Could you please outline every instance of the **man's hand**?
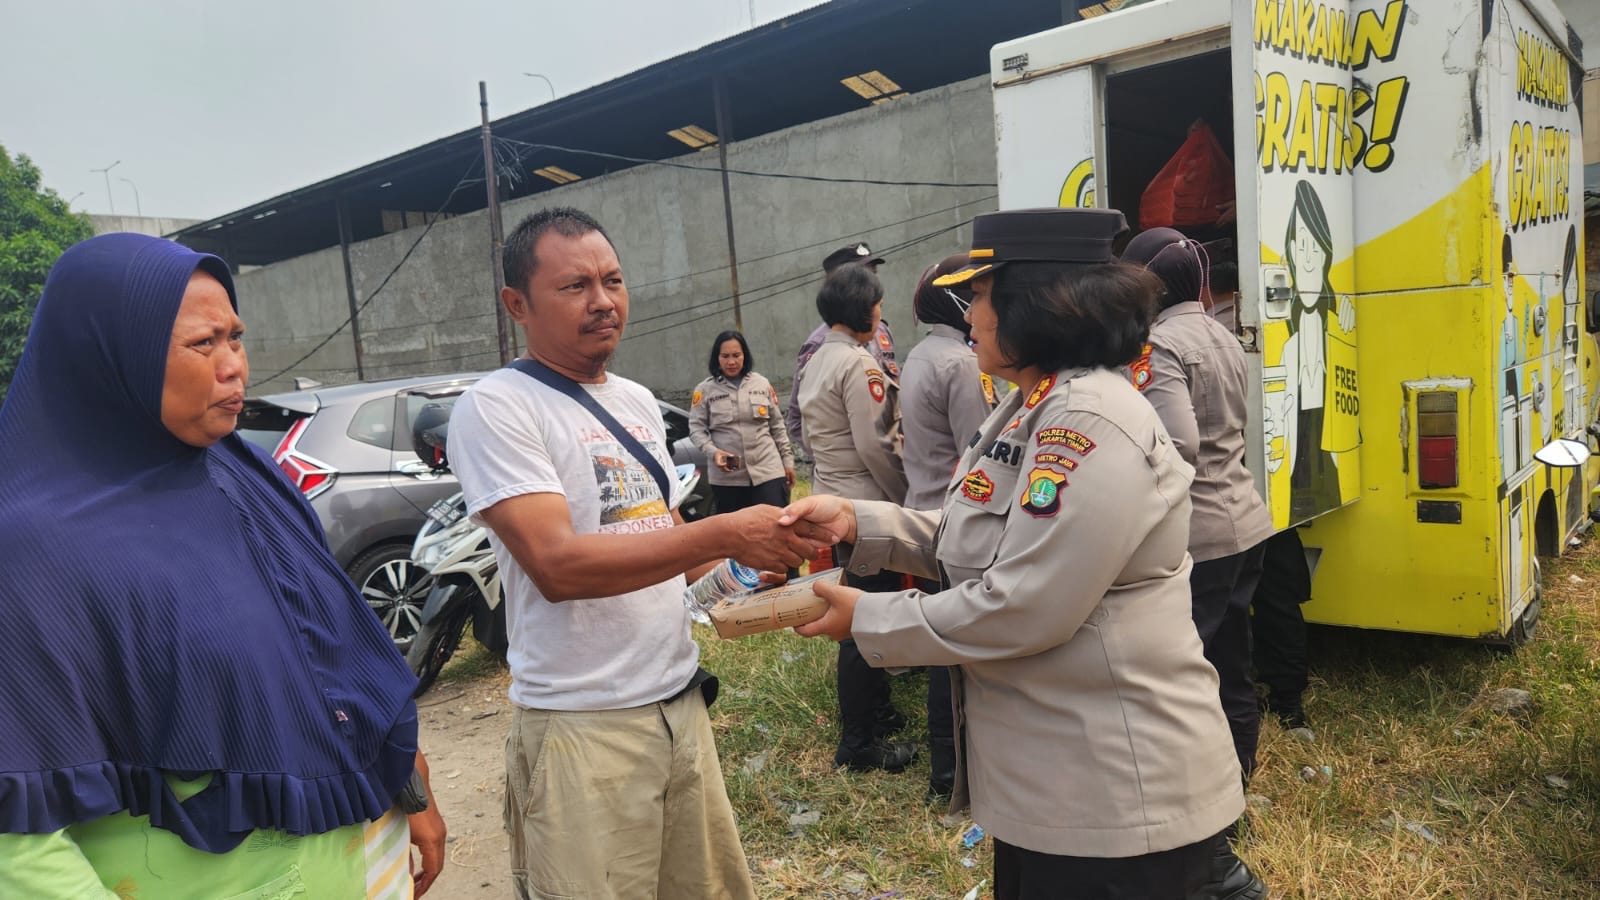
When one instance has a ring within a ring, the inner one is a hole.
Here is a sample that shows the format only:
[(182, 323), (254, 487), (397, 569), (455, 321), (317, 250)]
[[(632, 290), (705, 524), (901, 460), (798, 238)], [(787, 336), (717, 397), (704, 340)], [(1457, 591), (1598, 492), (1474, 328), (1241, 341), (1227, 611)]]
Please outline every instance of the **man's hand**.
[(853, 501), (832, 495), (823, 494), (809, 496), (796, 501), (782, 511), (782, 517), (777, 521), (780, 525), (797, 527), (806, 522), (816, 528), (811, 534), (824, 532), (832, 538), (830, 542), (854, 542), (856, 538), (856, 521)]
[(729, 472), (733, 471), (733, 455), (714, 447), (712, 457), (713, 464), (722, 471)]
[(429, 808), (425, 811), (408, 816), (411, 842), (418, 852), (420, 859), (412, 861), (411, 872), (414, 882), (414, 896), (420, 898), (429, 889), (444, 867), (447, 830), (428, 780), (427, 764), (419, 750), (416, 757), (417, 770), (421, 775), (429, 797)]
[(829, 603), (828, 611), (819, 619), (811, 623), (795, 627), (795, 633), (805, 637), (827, 636), (839, 642), (851, 637), (854, 611), (858, 600), (864, 592), (859, 589), (836, 584), (817, 582), (812, 587), (814, 593)]
[(723, 554), (749, 567), (764, 571), (782, 572), (799, 566), (802, 562), (817, 558), (819, 548), (831, 545), (832, 541), (824, 530), (812, 525), (780, 525), (779, 520), (784, 511), (769, 505), (758, 505), (715, 517), (726, 521), (727, 543)]
[(785, 468), (785, 476), (786, 490), (792, 491), (797, 477), (795, 469), (791, 466)]

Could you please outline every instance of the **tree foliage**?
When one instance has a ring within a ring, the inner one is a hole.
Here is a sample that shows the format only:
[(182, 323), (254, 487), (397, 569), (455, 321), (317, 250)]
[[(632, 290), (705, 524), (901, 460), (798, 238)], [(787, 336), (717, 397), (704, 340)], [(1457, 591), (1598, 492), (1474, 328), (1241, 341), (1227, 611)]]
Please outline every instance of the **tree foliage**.
[(19, 359), (48, 271), (66, 248), (93, 235), (87, 216), (73, 213), (55, 191), (41, 186), (41, 172), (25, 154), (13, 157), (0, 145), (0, 400), (5, 396)]

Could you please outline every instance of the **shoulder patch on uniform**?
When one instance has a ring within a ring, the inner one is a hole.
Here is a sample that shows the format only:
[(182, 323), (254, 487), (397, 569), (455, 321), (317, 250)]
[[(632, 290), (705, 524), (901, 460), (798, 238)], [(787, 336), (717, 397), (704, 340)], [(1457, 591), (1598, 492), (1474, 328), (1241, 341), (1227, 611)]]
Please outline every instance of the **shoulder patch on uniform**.
[(1001, 433), (1003, 434), (1008, 433), (1020, 426), (1021, 418), (1017, 417), (1004, 428)]
[(768, 392), (775, 406), (778, 402), (778, 396), (774, 388), (769, 384)]
[(1093, 440), (1075, 430), (1061, 427), (1051, 427), (1040, 430), (1036, 436), (1037, 443), (1041, 445), (1062, 445), (1070, 448), (1082, 456), (1088, 455), (1096, 446)]
[(995, 439), (982, 456), (1008, 466), (1020, 466), (1026, 446), (1001, 439)]
[(1129, 367), (1130, 378), (1134, 387), (1141, 392), (1145, 390), (1153, 380), (1153, 371), (1151, 361), (1153, 345), (1147, 342), (1143, 346), (1141, 354)]
[(1048, 395), (1056, 381), (1056, 376), (1052, 374), (1044, 377), (1034, 388), (1025, 402), (1025, 408), (1032, 409)]
[(883, 403), (886, 394), (885, 374), (877, 368), (867, 369), (865, 374), (869, 392), (875, 402)]
[(877, 330), (876, 337), (877, 344), (883, 350), (889, 352), (893, 351), (893, 344), (886, 332), (885, 333), (881, 328)]
[(1039, 465), (1052, 465), (1061, 467), (1070, 472), (1078, 468), (1078, 460), (1060, 453), (1046, 451), (1038, 453), (1033, 460)]
[(1032, 469), (1028, 477), (1028, 485), (1020, 503), (1022, 510), (1036, 517), (1052, 517), (1060, 510), (1060, 488), (1067, 483), (1067, 475), (1042, 467)]
[(892, 377), (898, 377), (900, 371), (897, 363), (891, 360), (886, 360), (884, 364)]
[(697, 390), (693, 392), (691, 399), (691, 408), (699, 405), (704, 400), (703, 393)]
[(963, 478), (961, 491), (964, 496), (978, 503), (987, 503), (993, 494), (994, 484), (982, 469), (970, 472)]
[(995, 386), (991, 377), (985, 373), (980, 373), (980, 383), (983, 395), (987, 404), (992, 407), (996, 404), (997, 400)]

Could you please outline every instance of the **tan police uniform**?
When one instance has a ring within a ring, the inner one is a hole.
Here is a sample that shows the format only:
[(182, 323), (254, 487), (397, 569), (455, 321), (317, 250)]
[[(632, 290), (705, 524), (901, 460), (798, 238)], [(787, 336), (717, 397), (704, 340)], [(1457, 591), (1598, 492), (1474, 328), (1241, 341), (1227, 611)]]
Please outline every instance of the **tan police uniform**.
[(983, 425), (978, 443), (964, 454), (939, 513), (907, 511), (885, 503), (856, 503), (858, 535), (851, 567), (856, 574), (882, 567), (945, 579), (952, 588), (932, 596), (911, 592), (863, 595), (855, 608), (853, 633), (861, 651), (874, 666), (959, 665), (953, 685), (958, 729), (964, 729), (963, 757), (953, 808), (970, 801), (973, 818), (999, 840), (1037, 852), (1080, 857), (1131, 857), (1192, 845), (1221, 832), (1244, 808), (1239, 772), (1217, 696), (1217, 679), (1189, 618), (1187, 545), (1192, 468), (1181, 459), (1148, 403), (1142, 402), (1121, 371), (1068, 369), (1030, 390), (1019, 387)]
[(1248, 406), (1246, 360), (1236, 337), (1205, 313), (1199, 301), (1180, 302), (1162, 310), (1151, 327), (1148, 354), (1131, 367), (1130, 379), (1155, 409), (1182, 457), (1196, 468), (1189, 548), (1193, 560), (1200, 562), (1231, 555), (1255, 546), (1273, 533), (1271, 517), (1244, 462)]
[(930, 332), (908, 355), (899, 381), (905, 466), (908, 488), (905, 505), (913, 509), (937, 509), (941, 504), (955, 464), (995, 405), (994, 382), (979, 371), (977, 357), (959, 328), (936, 323)]
[[(794, 462), (774, 388), (764, 376), (752, 371), (733, 381), (721, 375), (703, 381), (694, 389), (689, 415), (690, 441), (707, 456), (707, 473), (710, 484), (722, 486), (752, 486), (783, 478)], [(739, 465), (730, 472), (714, 465), (713, 450), (721, 450), (737, 457)]]
[(847, 334), (831, 330), (805, 367), (799, 398), (807, 445), (814, 459), (812, 492), (832, 494), (853, 499), (886, 500), (897, 504), (904, 501), (907, 485), (901, 455), (900, 420), (897, 384), (878, 365), (870, 353)]

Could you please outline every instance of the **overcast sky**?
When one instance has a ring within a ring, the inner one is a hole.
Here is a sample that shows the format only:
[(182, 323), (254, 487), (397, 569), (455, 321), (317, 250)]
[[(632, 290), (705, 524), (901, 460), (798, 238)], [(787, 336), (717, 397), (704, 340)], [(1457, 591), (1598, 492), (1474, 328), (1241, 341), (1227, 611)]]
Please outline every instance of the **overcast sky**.
[[(497, 118), (550, 100), (547, 84), (522, 72), (543, 73), (563, 96), (735, 33), (813, 5), (817, 0), (439, 0), (271, 0), (245, 3), (221, 0), (0, 0), (0, 142), (11, 154), (27, 154), (43, 171), (44, 182), (84, 212), (134, 214), (136, 187), (143, 215), (205, 219), (479, 124), (477, 81), (488, 80), (491, 117)], [(110, 172), (111, 201), (100, 168), (119, 162)]]

